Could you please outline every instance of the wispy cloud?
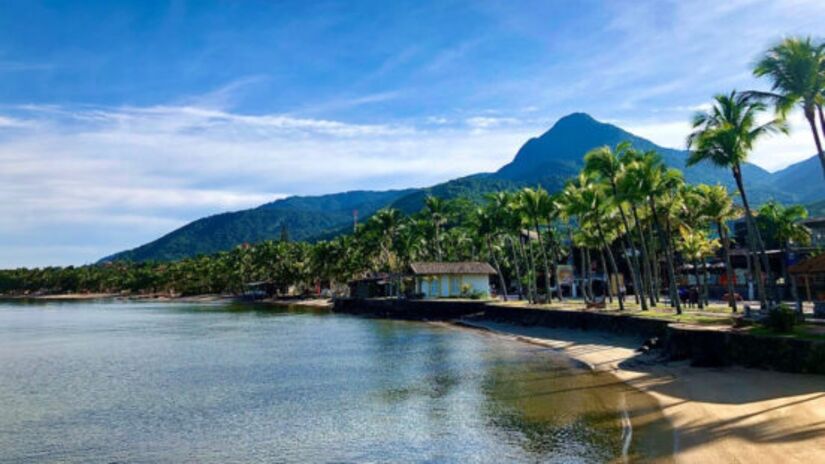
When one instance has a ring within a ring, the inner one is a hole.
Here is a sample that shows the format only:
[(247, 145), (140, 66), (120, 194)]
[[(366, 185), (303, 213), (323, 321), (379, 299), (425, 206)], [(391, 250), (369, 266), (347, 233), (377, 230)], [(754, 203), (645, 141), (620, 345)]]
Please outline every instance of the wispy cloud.
[[(254, 206), (291, 194), (314, 194), (361, 188), (381, 189), (425, 185), (484, 170), (493, 170), (509, 160), (522, 142), (538, 130), (514, 119), (483, 117), (469, 118), (466, 123), (437, 125), (355, 124), (332, 120), (293, 117), (279, 114), (251, 115), (194, 106), (112, 107), (75, 108), (29, 105), (17, 111), (34, 123), (0, 132), (0, 197), (9, 200), (0, 205), (0, 242), (27, 243), (24, 239), (58, 224), (69, 228), (110, 231), (98, 246), (82, 257), (88, 262), (109, 253), (144, 243), (186, 222), (208, 214)], [(66, 237), (42, 237), (43, 244), (52, 246)], [(15, 264), (11, 258), (0, 255), (0, 267)]]

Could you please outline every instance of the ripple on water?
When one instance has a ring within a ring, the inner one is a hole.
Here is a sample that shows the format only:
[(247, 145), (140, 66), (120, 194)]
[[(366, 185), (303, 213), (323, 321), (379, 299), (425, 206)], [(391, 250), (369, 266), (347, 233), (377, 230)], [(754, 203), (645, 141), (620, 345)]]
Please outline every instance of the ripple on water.
[(622, 407), (626, 404), (635, 428), (629, 451), (633, 457), (666, 455), (665, 422), (651, 400), (605, 374), (590, 373), (543, 349), (489, 335), (410, 322), (383, 321), (292, 310), (265, 310), (257, 307), (147, 303), (72, 303), (32, 305), (0, 304), (0, 450), (0, 462), (248, 462), (252, 461), (303, 462), (610, 462), (623, 458)]

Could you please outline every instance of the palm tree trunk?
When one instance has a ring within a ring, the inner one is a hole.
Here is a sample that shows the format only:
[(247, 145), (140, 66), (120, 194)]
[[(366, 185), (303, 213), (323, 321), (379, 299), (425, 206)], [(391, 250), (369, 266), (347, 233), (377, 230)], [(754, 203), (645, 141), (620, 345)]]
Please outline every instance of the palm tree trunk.
[(742, 200), (746, 215), (746, 224), (748, 231), (749, 242), (752, 248), (755, 244), (761, 258), (754, 260), (757, 282), (757, 287), (760, 294), (760, 302), (764, 310), (768, 307), (767, 300), (762, 273), (762, 267), (760, 264), (760, 259), (768, 275), (768, 281), (770, 281), (769, 263), (768, 262), (761, 236), (755, 224), (750, 206), (747, 198), (739, 165), (733, 166), (733, 174)]
[(653, 287), (653, 293), (657, 305), (660, 301), (661, 289), (661, 272), (658, 254), (656, 247), (655, 240), (653, 237), (653, 229), (651, 225), (648, 229), (650, 233), (646, 235), (649, 239), (648, 244), (648, 248), (650, 252), (650, 258), (653, 275), (652, 285)]
[(591, 299), (595, 301), (595, 296), (593, 292), (593, 282), (592, 263), (590, 249), (588, 248), (586, 249), (587, 265), (587, 273), (588, 277), (587, 281), (588, 291), (590, 295)]
[(733, 271), (730, 254), (730, 239), (721, 221), (717, 221), (717, 230), (723, 242), (723, 248), (725, 263), (728, 292), (728, 303), (731, 308), (733, 313), (737, 313), (737, 307), (735, 295), (735, 289), (734, 285), (735, 275)]
[[(631, 275), (634, 288), (634, 295), (637, 303), (640, 303), (642, 310), (648, 310), (640, 282), (641, 278), (639, 264), (635, 251), (635, 247), (632, 247), (632, 241), (630, 238), (630, 230), (629, 223), (623, 208), (619, 202), (617, 205), (624, 228), (624, 239), (626, 243), (625, 256), (627, 258), (628, 249), (633, 251), (633, 255), (630, 259), (631, 262), (629, 266), (631, 270)], [(611, 180), (612, 189), (614, 197), (618, 198), (618, 192), (615, 183)]]
[(703, 299), (701, 293), (702, 286), (701, 283), (698, 262), (698, 260), (694, 259), (692, 261), (693, 264), (694, 276), (696, 280), (696, 289), (697, 295), (698, 309), (703, 309)]
[(642, 283), (645, 292), (649, 298), (651, 307), (655, 307), (656, 303), (651, 286), (652, 284), (652, 277), (648, 255), (649, 257), (645, 238), (637, 209), (635, 205), (631, 205), (631, 211), (635, 222), (641, 250), (641, 259), (644, 276)]
[(501, 287), (501, 291), (505, 301), (507, 301), (507, 289), (504, 277), (497, 257), (493, 246), (492, 241), (489, 235), (487, 235), (486, 239), (490, 256), (492, 257), (496, 271), (499, 277)]
[(560, 282), (559, 267), (560, 258), (559, 253), (558, 246), (553, 245), (553, 257), (554, 255), (553, 269), (554, 277), (556, 281), (557, 295), (560, 302), (564, 302), (564, 299)]
[(612, 290), (610, 284), (611, 279), (611, 275), (608, 269), (608, 265), (605, 259), (604, 247), (599, 250), (600, 256), (600, 260), (602, 272), (605, 278), (606, 279), (602, 281), (607, 283), (603, 290), (603, 297), (607, 298), (608, 302), (612, 304), (613, 300)]
[(579, 248), (580, 267), (581, 265), (580, 272), (579, 286), (581, 290), (583, 299), (586, 302), (590, 301), (585, 284), (586, 276), (586, 272), (585, 253), (584, 248)]
[[(595, 222), (599, 236), (602, 242), (603, 246), (607, 250), (608, 257), (613, 274), (616, 276), (617, 284), (619, 279), (619, 271), (611, 248), (607, 241), (602, 229), (601, 224), (597, 219)], [(624, 299), (621, 293), (618, 296), (619, 308), (620, 312), (624, 310)], [(607, 284), (609, 289), (611, 282), (608, 280)]]
[[(823, 176), (825, 176), (825, 154), (814, 120), (814, 114), (806, 112), (805, 116), (809, 123), (816, 144), (818, 157), (819, 157), (823, 171)], [(824, 136), (825, 134), (825, 115), (823, 115), (823, 110), (821, 105), (817, 105), (820, 122)]]
[(435, 237), (434, 237), (436, 248), (436, 256), (438, 261), (442, 261), (443, 260), (441, 248), (440, 237), (440, 227), (437, 221), (436, 220), (435, 229)]
[[(527, 251), (526, 252), (528, 264), (528, 285), (531, 303), (536, 303), (538, 299), (536, 284), (536, 271), (535, 258), (532, 245), (529, 240), (529, 235), (526, 244)], [(524, 242), (521, 241), (523, 249), (525, 246)]]
[(704, 299), (705, 306), (709, 306), (709, 278), (710, 276), (708, 263), (707, 258), (703, 258), (703, 291), (702, 295)]
[(515, 246), (514, 241), (512, 237), (508, 235), (507, 238), (510, 244), (511, 253), (513, 261), (513, 265), (515, 269), (516, 273), (517, 281), (517, 289), (519, 293), (520, 300), (524, 296), (522, 281), (521, 269), (519, 264)]
[(681, 314), (681, 304), (676, 283), (676, 275), (675, 271), (674, 260), (668, 240), (662, 228), (655, 206), (655, 200), (651, 197), (648, 198), (649, 202), (653, 212), (654, 224), (657, 230), (662, 247), (665, 254), (667, 269), (668, 273), (669, 289), (672, 305), (674, 305), (678, 315)]
[(544, 270), (546, 297), (548, 301), (552, 300), (551, 288), (550, 283), (550, 271), (549, 260), (547, 255), (547, 251), (545, 248), (539, 225), (538, 220), (534, 220), (534, 227), (536, 231), (538, 238), (538, 243), (541, 250), (541, 255), (543, 260)]

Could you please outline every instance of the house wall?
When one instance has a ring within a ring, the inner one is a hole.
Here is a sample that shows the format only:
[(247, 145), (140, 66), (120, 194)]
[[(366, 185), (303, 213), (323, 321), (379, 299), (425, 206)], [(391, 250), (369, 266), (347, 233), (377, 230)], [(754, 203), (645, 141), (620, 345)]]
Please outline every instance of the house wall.
[(462, 295), (462, 287), (469, 286), (469, 293), (479, 293), (485, 296), (490, 296), (489, 276), (482, 274), (453, 275), (441, 274), (442, 275), (424, 276), (420, 276), (416, 277), (416, 288), (418, 293), (422, 294), (427, 298), (450, 297), (457, 297)]

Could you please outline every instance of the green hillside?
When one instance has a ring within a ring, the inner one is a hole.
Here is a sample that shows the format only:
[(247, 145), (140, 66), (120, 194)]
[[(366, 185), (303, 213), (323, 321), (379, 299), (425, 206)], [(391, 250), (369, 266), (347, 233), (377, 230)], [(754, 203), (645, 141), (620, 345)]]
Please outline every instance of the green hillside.
[[(358, 191), (318, 196), (298, 196), (272, 202), (253, 209), (215, 215), (197, 220), (154, 241), (134, 249), (113, 255), (104, 260), (168, 260), (229, 249), (239, 244), (278, 238), (284, 226), (293, 240), (317, 240), (331, 237), (350, 230), (353, 210), (358, 210), (361, 221), (384, 206), (391, 206), (408, 213), (420, 210), (427, 195), (449, 198), (463, 197), (480, 200), (487, 192), (539, 185), (552, 192), (559, 190), (567, 179), (576, 174), (581, 167), (584, 154), (592, 148), (628, 140), (639, 150), (657, 150), (668, 165), (683, 169), (687, 180), (693, 183), (721, 183), (733, 191), (735, 187), (729, 171), (704, 164), (685, 168), (686, 151), (664, 148), (613, 125), (600, 122), (583, 113), (575, 113), (560, 119), (550, 130), (539, 137), (528, 140), (517, 153), (513, 160), (495, 173), (483, 173), (452, 180), (426, 188), (389, 191)], [(756, 205), (772, 198), (785, 202), (811, 202), (825, 199), (825, 190), (818, 165), (808, 166), (819, 161), (813, 158), (772, 174), (754, 165), (743, 165), (743, 174), (752, 200)]]

